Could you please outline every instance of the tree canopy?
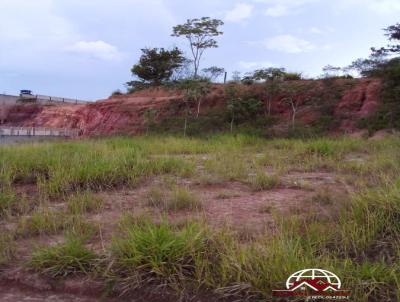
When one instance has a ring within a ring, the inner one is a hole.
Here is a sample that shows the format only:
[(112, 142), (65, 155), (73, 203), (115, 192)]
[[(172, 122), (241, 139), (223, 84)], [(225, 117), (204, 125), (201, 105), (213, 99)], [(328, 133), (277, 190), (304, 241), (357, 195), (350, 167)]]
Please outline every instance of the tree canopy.
[(127, 83), (127, 85), (133, 88), (142, 85), (159, 85), (166, 81), (170, 80), (171, 76), (173, 75), (174, 71), (181, 67), (185, 60), (182, 51), (177, 48), (173, 48), (172, 50), (166, 50), (163, 48), (146, 48), (141, 50), (143, 51), (138, 63), (133, 66), (131, 70), (132, 74), (137, 77), (140, 81), (132, 81)]
[(208, 17), (203, 17), (199, 19), (188, 19), (184, 24), (173, 26), (173, 32), (172, 36), (177, 37), (185, 37), (189, 41), (191, 53), (193, 58), (194, 73), (194, 77), (197, 77), (199, 69), (201, 59), (205, 50), (209, 48), (214, 48), (218, 47), (218, 42), (213, 38), (223, 34), (218, 28), (224, 24), (221, 20), (216, 19), (212, 19)]

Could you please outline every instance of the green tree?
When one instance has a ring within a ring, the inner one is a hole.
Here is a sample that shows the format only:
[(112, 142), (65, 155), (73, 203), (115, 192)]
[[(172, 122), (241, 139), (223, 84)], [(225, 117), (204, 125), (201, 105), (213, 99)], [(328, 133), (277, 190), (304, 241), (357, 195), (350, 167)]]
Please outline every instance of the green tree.
[(196, 78), (194, 79), (186, 79), (179, 82), (179, 88), (184, 91), (184, 95), (183, 99), (185, 104), (185, 111), (184, 132), (184, 136), (186, 136), (187, 125), (187, 121), (189, 116), (191, 112), (191, 104), (193, 103), (197, 104), (197, 112), (196, 117), (198, 118), (200, 113), (200, 109), (201, 103), (202, 98), (209, 93), (210, 89), (210, 83), (207, 79), (201, 78)]
[(203, 76), (211, 81), (211, 82), (216, 80), (217, 79), (222, 75), (225, 73), (225, 69), (216, 66), (212, 66), (207, 68), (202, 69), (203, 74), (204, 74)]
[(394, 41), (397, 43), (387, 45), (387, 47), (383, 47), (379, 49), (373, 48), (372, 49), (373, 53), (384, 54), (391, 54), (396, 53), (394, 54), (400, 53), (400, 23), (396, 24), (388, 27), (389, 28), (384, 29), (386, 33), (385, 35), (389, 38), (390, 41)]
[(133, 66), (131, 70), (132, 74), (137, 77), (140, 81), (131, 81), (126, 84), (133, 89), (141, 86), (152, 85), (157, 86), (170, 79), (174, 72), (176, 70), (181, 67), (185, 60), (181, 50), (177, 48), (170, 50), (166, 50), (163, 48), (146, 48), (141, 50), (143, 51), (138, 63)]
[(216, 19), (212, 19), (208, 17), (203, 17), (200, 19), (188, 19), (186, 23), (173, 27), (173, 32), (172, 36), (177, 37), (185, 37), (189, 42), (191, 52), (193, 59), (194, 73), (194, 77), (197, 78), (199, 69), (200, 62), (205, 50), (211, 48), (217, 48), (219, 43), (213, 38), (223, 34), (218, 28), (224, 24), (221, 20)]
[(236, 83), (230, 83), (226, 86), (225, 90), (226, 100), (226, 105), (230, 115), (230, 131), (232, 134), (233, 130), (233, 126), (235, 122), (236, 113), (240, 110), (240, 104), (242, 100), (239, 94), (239, 91)]
[(314, 99), (312, 96), (312, 92), (314, 91), (315, 87), (315, 83), (303, 83), (305, 82), (300, 83), (296, 82), (297, 83), (287, 83), (282, 87), (282, 91), (286, 92), (286, 96), (280, 101), (283, 103), (291, 107), (291, 120), (292, 128), (295, 129), (296, 118), (298, 113), (300, 110), (300, 106), (303, 106), (307, 104), (311, 104)]

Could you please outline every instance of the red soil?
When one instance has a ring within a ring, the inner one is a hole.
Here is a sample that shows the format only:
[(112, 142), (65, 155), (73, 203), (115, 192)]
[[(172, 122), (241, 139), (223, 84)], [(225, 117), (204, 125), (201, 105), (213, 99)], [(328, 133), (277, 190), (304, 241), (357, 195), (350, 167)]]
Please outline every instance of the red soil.
[[(182, 100), (180, 92), (172, 90), (152, 89), (127, 95), (113, 96), (106, 100), (102, 100), (85, 105), (74, 105), (70, 104), (49, 106), (30, 104), (14, 106), (8, 110), (5, 121), (6, 125), (21, 126), (52, 127), (63, 128), (76, 128), (81, 129), (83, 135), (90, 136), (120, 134), (138, 134), (144, 130), (144, 119), (143, 115), (146, 109), (152, 108), (157, 109), (156, 119), (159, 120), (182, 112)], [(379, 80), (373, 79), (363, 79), (359, 80), (336, 80), (334, 89), (343, 90), (340, 97), (336, 100), (333, 117), (341, 122), (337, 131), (350, 133), (355, 131), (357, 120), (375, 112), (380, 102), (380, 93), (381, 85)], [(222, 108), (225, 102), (224, 89), (223, 85), (215, 85), (211, 93), (202, 101), (202, 113), (206, 114), (209, 110)], [(282, 104), (279, 100), (285, 97), (284, 93), (273, 101), (272, 113), (285, 123), (290, 119), (291, 111), (290, 107)], [(304, 105), (298, 113), (298, 119), (307, 124), (312, 123), (321, 115), (318, 109)], [(258, 84), (250, 86), (242, 86), (242, 90), (258, 94), (262, 100), (263, 86)], [(324, 86), (322, 81), (316, 81), (315, 91), (310, 92), (310, 94), (318, 94), (324, 102)]]

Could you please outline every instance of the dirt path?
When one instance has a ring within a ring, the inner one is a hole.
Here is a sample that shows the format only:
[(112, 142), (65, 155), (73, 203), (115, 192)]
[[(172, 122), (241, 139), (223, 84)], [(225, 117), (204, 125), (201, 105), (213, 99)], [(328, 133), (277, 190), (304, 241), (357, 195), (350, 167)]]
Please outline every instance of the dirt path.
[[(26, 288), (21, 287), (11, 286), (8, 284), (0, 284), (0, 302), (17, 302), (21, 301), (28, 302), (92, 302), (99, 301), (99, 299), (81, 296), (69, 294), (65, 294), (52, 292), (48, 291), (37, 291)], [(107, 301), (106, 299), (101, 301)]]

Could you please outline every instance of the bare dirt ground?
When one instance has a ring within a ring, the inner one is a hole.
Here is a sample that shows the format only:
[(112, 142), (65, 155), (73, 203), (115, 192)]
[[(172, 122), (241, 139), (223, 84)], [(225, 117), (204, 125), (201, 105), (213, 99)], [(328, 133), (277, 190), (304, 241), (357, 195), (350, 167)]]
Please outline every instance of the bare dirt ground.
[[(199, 197), (202, 203), (202, 208), (198, 211), (166, 211), (146, 206), (144, 202), (147, 193), (152, 186), (160, 185), (160, 179), (156, 178), (148, 180), (134, 189), (123, 189), (95, 193), (104, 201), (104, 206), (100, 212), (87, 215), (87, 220), (99, 226), (99, 231), (89, 242), (90, 247), (98, 251), (104, 251), (114, 232), (122, 215), (129, 213), (136, 215), (146, 214), (158, 220), (163, 215), (172, 221), (199, 219), (205, 219), (212, 227), (229, 226), (240, 234), (255, 236), (265, 232), (273, 233), (275, 224), (274, 215), (278, 213), (283, 215), (308, 213), (310, 206), (310, 200), (317, 190), (331, 190), (339, 192), (345, 192), (349, 189), (338, 180), (335, 174), (323, 172), (306, 173), (302, 172), (291, 172), (282, 177), (282, 184), (276, 189), (255, 192), (246, 184), (239, 182), (229, 182), (207, 185), (197, 183), (190, 179), (176, 179), (176, 184), (186, 186)], [(0, 273), (0, 302), (17, 301), (71, 301), (84, 302), (99, 301), (103, 289), (94, 282), (80, 278), (61, 281), (55, 281), (31, 272), (24, 267), (32, 249), (36, 246), (60, 243), (63, 239), (63, 235), (52, 235), (29, 238), (22, 238), (17, 241), (17, 258), (14, 263)], [(31, 200), (34, 195), (38, 193), (34, 186), (20, 186), (17, 191)], [(329, 215), (333, 208), (329, 205), (316, 205), (316, 211), (322, 215)], [(67, 206), (62, 202), (54, 201), (50, 204), (53, 209), (62, 209)], [(114, 301), (108, 298), (103, 301)], [(132, 299), (131, 301), (145, 301)], [(16, 227), (10, 224), (9, 228)]]

